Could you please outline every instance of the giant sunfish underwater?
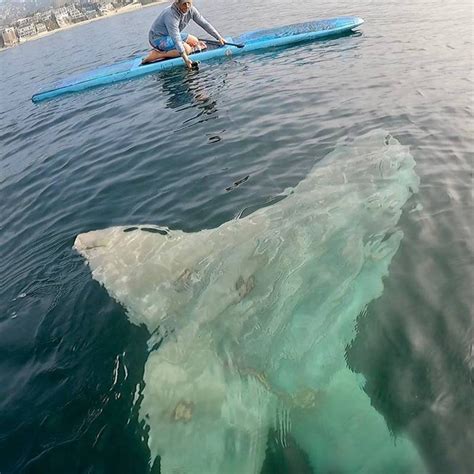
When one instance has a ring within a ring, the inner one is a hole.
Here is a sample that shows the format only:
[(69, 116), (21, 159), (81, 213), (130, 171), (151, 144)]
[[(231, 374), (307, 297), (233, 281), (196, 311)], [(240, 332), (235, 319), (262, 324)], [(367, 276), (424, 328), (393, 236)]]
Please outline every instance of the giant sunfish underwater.
[(391, 434), (382, 415), (375, 410), (363, 389), (364, 378), (348, 368), (344, 352), (356, 333), (356, 319), (383, 290), (383, 280), (403, 235), (397, 225), (404, 205), (420, 184), (410, 150), (384, 131), (376, 131), (337, 147), (314, 167), (296, 187), (285, 191), (286, 197), (275, 204), (215, 228), (189, 233), (152, 225), (116, 227), (79, 234), (73, 247), (87, 260), (93, 276), (124, 307), (132, 324), (145, 325), (150, 333), (150, 352), (145, 367), (140, 417), (149, 427), (148, 442), (153, 462), (159, 455), (163, 474), (257, 474), (262, 470), (269, 432), (277, 432), (283, 447), (289, 439), (305, 453), (313, 473), (425, 473), (423, 462), (409, 439)]

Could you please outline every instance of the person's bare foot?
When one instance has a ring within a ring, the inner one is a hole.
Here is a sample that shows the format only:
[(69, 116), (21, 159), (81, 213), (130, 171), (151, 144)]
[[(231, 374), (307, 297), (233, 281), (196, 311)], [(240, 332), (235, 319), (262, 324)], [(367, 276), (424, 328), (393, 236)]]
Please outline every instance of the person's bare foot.
[(198, 41), (198, 43), (193, 48), (193, 53), (200, 52), (206, 49), (207, 49), (207, 47), (206, 43), (202, 41)]
[(162, 51), (152, 50), (146, 57), (142, 59), (141, 64), (142, 65), (148, 64), (151, 63), (165, 59), (166, 55), (161, 52)]
[(150, 64), (161, 61), (165, 59), (164, 57), (159, 57), (161, 58), (158, 58), (150, 60), (146, 58), (142, 59), (141, 64), (142, 65)]

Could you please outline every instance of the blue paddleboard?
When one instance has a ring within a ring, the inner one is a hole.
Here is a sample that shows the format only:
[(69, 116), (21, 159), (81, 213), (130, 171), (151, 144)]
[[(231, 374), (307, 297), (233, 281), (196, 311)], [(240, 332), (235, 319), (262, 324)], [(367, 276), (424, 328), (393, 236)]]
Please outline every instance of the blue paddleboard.
[[(193, 60), (202, 62), (214, 58), (242, 54), (246, 52), (319, 39), (341, 34), (353, 30), (362, 24), (363, 20), (358, 17), (338, 17), (336, 18), (318, 20), (245, 33), (239, 36), (225, 39), (229, 43), (244, 45), (243, 48), (227, 45), (213, 49), (209, 49), (192, 55)], [(144, 65), (141, 65), (142, 56), (132, 59), (126, 60), (110, 66), (101, 67), (92, 71), (59, 82), (49, 89), (33, 95), (32, 102), (39, 102), (69, 93), (82, 91), (95, 87), (143, 76), (151, 73), (184, 65), (182, 58), (175, 58)]]

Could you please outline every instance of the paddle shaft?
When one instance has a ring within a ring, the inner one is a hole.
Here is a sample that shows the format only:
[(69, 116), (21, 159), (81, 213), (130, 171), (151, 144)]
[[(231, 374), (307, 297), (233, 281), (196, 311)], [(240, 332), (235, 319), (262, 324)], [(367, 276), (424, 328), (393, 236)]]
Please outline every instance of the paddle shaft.
[[(215, 40), (207, 39), (203, 38), (199, 38), (200, 41), (203, 41), (211, 44), (220, 45), (221, 43)], [(226, 41), (225, 41), (225, 44), (231, 46), (237, 47), (238, 48), (242, 48), (246, 45), (242, 44), (231, 43)]]

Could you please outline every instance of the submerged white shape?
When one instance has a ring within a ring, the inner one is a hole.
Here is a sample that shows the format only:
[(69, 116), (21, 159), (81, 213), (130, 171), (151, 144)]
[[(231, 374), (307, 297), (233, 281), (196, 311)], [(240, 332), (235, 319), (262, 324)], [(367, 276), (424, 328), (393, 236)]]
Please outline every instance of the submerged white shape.
[(161, 454), (161, 472), (190, 472), (195, 473), (202, 472), (238, 474), (243, 473), (258, 473), (264, 459), (267, 434), (276, 401), (273, 397), (252, 374), (242, 375), (224, 364), (218, 358), (209, 339), (194, 336), (193, 341), (170, 341), (160, 350), (152, 352), (146, 364), (144, 397), (140, 412), (154, 429), (150, 430), (149, 445), (153, 458)]
[(118, 227), (81, 234), (76, 238), (75, 247), (88, 261), (93, 277), (105, 286), (110, 295), (123, 304), (132, 323), (145, 325), (153, 336), (164, 340), (157, 350), (152, 351), (145, 365), (145, 385), (140, 413), (149, 426), (149, 445), (153, 458), (160, 454), (162, 473), (259, 473), (264, 459), (267, 433), (271, 428), (287, 430), (305, 452), (316, 472), (423, 472), (422, 463), (410, 442), (399, 437), (396, 442), (362, 390), (359, 377), (348, 369), (345, 360), (345, 348), (354, 336), (356, 318), (383, 290), (382, 282), (403, 235), (396, 227), (404, 204), (419, 185), (410, 151), (388, 135), (380, 131), (363, 136), (348, 145), (340, 145), (320, 163), (283, 200), (239, 220), (230, 221), (217, 228), (188, 234), (154, 226)]

